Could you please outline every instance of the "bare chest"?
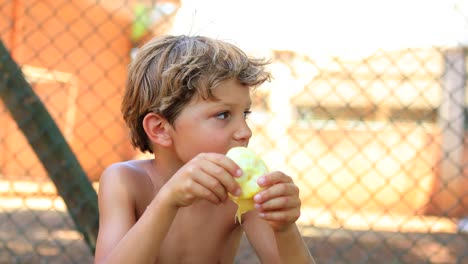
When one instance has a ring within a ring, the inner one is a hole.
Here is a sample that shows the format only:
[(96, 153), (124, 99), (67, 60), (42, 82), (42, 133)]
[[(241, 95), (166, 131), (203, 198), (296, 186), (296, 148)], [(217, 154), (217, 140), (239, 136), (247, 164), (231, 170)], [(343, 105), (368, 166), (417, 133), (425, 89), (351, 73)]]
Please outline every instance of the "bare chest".
[(221, 205), (214, 205), (205, 201), (200, 201), (193, 205), (179, 210), (163, 242), (160, 252), (160, 257), (157, 263), (233, 263), (242, 233), (242, 229), (235, 224), (234, 218), (236, 207), (231, 201)]
[[(235, 207), (230, 203), (226, 203), (222, 205), (216, 206), (204, 201), (201, 201), (196, 204), (180, 211), (172, 225), (164, 242), (163, 248), (164, 256), (172, 263), (233, 263), (228, 261), (230, 255), (234, 256), (241, 236), (241, 229), (235, 225), (234, 219)], [(173, 260), (175, 256), (179, 256), (177, 260)]]

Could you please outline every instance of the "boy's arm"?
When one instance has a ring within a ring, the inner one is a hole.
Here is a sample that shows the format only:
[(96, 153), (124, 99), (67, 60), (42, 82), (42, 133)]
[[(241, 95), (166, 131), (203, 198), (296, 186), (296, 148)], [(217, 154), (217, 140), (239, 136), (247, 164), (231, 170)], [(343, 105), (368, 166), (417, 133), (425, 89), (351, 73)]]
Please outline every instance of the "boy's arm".
[(283, 263), (308, 263), (313, 264), (315, 263), (296, 225), (297, 224), (292, 224), (284, 230), (280, 231), (275, 231), (275, 236), (278, 247), (279, 252)]
[(156, 196), (138, 221), (136, 222), (134, 198), (132, 194), (128, 189), (129, 181), (126, 180), (128, 174), (132, 177), (131, 173), (125, 173), (126, 168), (118, 167), (106, 170), (100, 179), (99, 197), (100, 225), (96, 248), (95, 263), (152, 263), (156, 260), (159, 253), (159, 249), (178, 210), (164, 203), (162, 197)]
[(282, 263), (315, 263), (296, 225), (296, 221), (299, 217), (300, 213), (301, 202), (299, 196), (299, 189), (294, 183), (292, 178), (279, 171), (275, 171), (264, 175), (257, 180), (257, 183), (264, 189), (254, 196), (256, 210), (251, 213), (255, 213), (253, 218), (260, 218), (269, 225), (272, 231)]
[(100, 226), (97, 243), (95, 263), (153, 263), (158, 257), (162, 243), (180, 207), (190, 206), (194, 202), (201, 199), (210, 201), (215, 204), (219, 204), (227, 199), (228, 195), (226, 190), (235, 195), (240, 189), (233, 176), (239, 176), (238, 172), (239, 168), (233, 161), (221, 154), (213, 153), (201, 153), (179, 169), (161, 189), (138, 220), (135, 219), (135, 194), (140, 190), (128, 191), (131, 187), (132, 178), (134, 179), (136, 172), (132, 172), (132, 169), (119, 163), (107, 169), (101, 177), (99, 194)]
[(251, 245), (255, 250), (262, 264), (263, 263), (308, 263), (314, 263), (313, 259), (303, 240), (301, 235), (295, 224), (291, 224), (289, 228), (281, 231), (274, 231), (269, 224), (258, 216), (258, 212), (254, 210), (249, 212), (244, 215), (245, 218), (242, 223), (243, 228)]
[(255, 210), (246, 213), (242, 215), (242, 227), (251, 245), (255, 251), (261, 263), (281, 263), (278, 249), (275, 236), (273, 231), (266, 221), (257, 216), (258, 212)]

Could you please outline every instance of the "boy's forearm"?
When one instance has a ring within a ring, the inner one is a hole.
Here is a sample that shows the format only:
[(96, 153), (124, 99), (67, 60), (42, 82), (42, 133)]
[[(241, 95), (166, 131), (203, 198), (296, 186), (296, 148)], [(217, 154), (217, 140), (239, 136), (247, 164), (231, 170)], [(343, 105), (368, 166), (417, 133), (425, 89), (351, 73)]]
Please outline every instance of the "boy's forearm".
[(275, 234), (279, 252), (283, 263), (300, 263), (315, 264), (314, 260), (309, 251), (296, 225), (294, 224), (289, 227), (285, 230), (281, 231), (276, 231)]

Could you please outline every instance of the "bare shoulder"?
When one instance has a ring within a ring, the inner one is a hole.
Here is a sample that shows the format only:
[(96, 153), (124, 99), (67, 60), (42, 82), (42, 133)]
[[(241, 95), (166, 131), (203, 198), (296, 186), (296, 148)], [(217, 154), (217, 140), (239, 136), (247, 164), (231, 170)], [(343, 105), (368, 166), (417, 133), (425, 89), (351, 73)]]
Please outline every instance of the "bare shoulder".
[(134, 200), (133, 202), (139, 201), (141, 196), (153, 190), (147, 189), (152, 186), (150, 176), (149, 178), (147, 167), (150, 160), (132, 160), (128, 161), (115, 163), (106, 168), (102, 174), (99, 183), (99, 194), (103, 196), (107, 194), (113, 196), (113, 199), (117, 200), (121, 197), (126, 197)]
[(152, 193), (151, 185), (147, 185), (150, 180), (145, 168), (144, 161), (135, 160), (112, 164), (103, 171), (99, 183), (98, 204), (99, 202), (99, 218), (100, 224), (96, 250), (96, 259), (102, 258), (106, 253), (111, 251), (138, 219), (140, 211), (144, 210), (144, 203)]
[[(144, 163), (148, 161), (146, 160), (131, 160), (127, 161), (119, 162), (112, 164), (105, 169), (102, 175), (102, 177), (117, 177), (114, 175), (119, 175), (123, 176), (126, 175), (130, 176), (139, 174), (144, 173)], [(113, 176), (108, 176), (111, 175)]]
[(110, 185), (117, 184), (121, 185), (123, 184), (128, 186), (125, 187), (131, 187), (127, 185), (128, 184), (137, 183), (143, 180), (149, 180), (148, 176), (147, 171), (145, 167), (148, 160), (131, 160), (127, 161), (115, 163), (107, 167), (102, 174), (100, 180), (100, 185)]

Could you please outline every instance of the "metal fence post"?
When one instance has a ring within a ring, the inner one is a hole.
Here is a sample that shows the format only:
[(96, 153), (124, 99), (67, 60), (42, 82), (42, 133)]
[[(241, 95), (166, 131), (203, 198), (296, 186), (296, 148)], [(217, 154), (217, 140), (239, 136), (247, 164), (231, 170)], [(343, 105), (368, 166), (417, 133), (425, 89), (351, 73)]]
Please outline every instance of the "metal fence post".
[(439, 124), (441, 136), (440, 184), (441, 182), (440, 191), (437, 195), (441, 199), (435, 199), (440, 208), (449, 208), (444, 210), (443, 214), (452, 214), (457, 212), (450, 212), (460, 206), (458, 196), (461, 192), (460, 179), (462, 178), (464, 138), (464, 120), (466, 69), (466, 52), (464, 48), (459, 48), (451, 49), (444, 51), (444, 63), (445, 69), (442, 76), (441, 91), (441, 101), (439, 111)]

